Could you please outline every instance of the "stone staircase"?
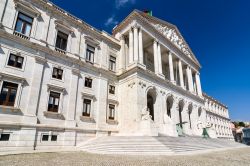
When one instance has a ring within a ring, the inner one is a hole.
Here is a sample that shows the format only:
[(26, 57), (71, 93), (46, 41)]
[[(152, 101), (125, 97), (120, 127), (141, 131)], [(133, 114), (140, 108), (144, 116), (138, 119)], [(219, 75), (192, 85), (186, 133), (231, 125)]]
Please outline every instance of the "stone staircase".
[(198, 137), (161, 137), (139, 136), (108, 136), (106, 137), (98, 137), (88, 142), (78, 146), (80, 150), (92, 153), (105, 154), (118, 154), (141, 155), (171, 155), (180, 154), (197, 153), (215, 150), (216, 149), (221, 149), (242, 147), (246, 147), (245, 145), (234, 142), (233, 141), (216, 139), (205, 139)]

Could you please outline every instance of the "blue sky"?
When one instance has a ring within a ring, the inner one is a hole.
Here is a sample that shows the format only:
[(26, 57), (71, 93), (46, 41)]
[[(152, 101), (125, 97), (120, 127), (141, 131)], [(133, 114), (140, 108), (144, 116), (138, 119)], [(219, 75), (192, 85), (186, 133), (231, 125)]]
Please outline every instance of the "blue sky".
[(72, 0), (68, 1), (56, 0), (52, 0), (52, 2), (85, 21), (99, 30), (104, 30), (111, 33), (113, 27), (122, 20), (134, 9), (144, 10), (149, 9), (153, 11), (153, 15), (174, 24), (178, 27), (185, 39), (200, 62), (202, 66), (201, 73), (201, 79), (203, 91), (227, 105), (230, 111), (231, 120), (239, 120), (250, 121), (250, 0), (158, 0), (94, 0), (90, 1), (80, 0)]

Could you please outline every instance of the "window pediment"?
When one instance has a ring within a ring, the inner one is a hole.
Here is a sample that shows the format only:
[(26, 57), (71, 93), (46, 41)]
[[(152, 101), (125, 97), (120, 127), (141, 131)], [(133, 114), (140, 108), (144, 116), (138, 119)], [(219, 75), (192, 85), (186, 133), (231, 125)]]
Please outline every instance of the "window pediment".
[(86, 41), (86, 43), (90, 43), (88, 44), (92, 45), (96, 47), (99, 47), (100, 43), (100, 42), (93, 38), (89, 36), (84, 36), (84, 37)]
[(1, 81), (6, 78), (12, 80), (16, 82), (21, 83), (23, 84), (27, 82), (25, 78), (20, 76), (6, 73), (2, 72), (0, 72), (0, 81)]
[(64, 93), (66, 90), (65, 88), (57, 85), (51, 84), (46, 85), (48, 86), (48, 91), (53, 90), (54, 90), (58, 92)]
[(66, 33), (68, 34), (72, 34), (73, 33), (73, 29), (68, 25), (62, 21), (58, 20), (56, 20), (55, 23), (56, 27), (54, 28), (61, 30)]
[(15, 6), (17, 10), (19, 10), (23, 11), (28, 14), (30, 14), (34, 17), (39, 17), (41, 14), (38, 10), (29, 3), (23, 0), (14, 0)]
[(96, 100), (95, 95), (89, 93), (83, 92), (82, 93), (82, 97), (84, 98), (85, 97), (95, 100), (95, 98)]
[(108, 102), (111, 104), (119, 105), (119, 102), (116, 100), (112, 99), (108, 99)]

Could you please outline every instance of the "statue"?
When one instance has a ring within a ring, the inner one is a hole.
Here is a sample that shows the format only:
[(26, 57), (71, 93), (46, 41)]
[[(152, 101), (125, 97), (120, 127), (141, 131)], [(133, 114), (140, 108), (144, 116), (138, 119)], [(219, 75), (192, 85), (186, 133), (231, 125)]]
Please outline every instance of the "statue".
[(141, 120), (151, 120), (152, 118), (151, 114), (150, 116), (149, 108), (148, 107), (144, 107), (141, 112)]
[(203, 127), (201, 126), (203, 126), (201, 121), (199, 120), (198, 119), (197, 127), (198, 129), (202, 129)]

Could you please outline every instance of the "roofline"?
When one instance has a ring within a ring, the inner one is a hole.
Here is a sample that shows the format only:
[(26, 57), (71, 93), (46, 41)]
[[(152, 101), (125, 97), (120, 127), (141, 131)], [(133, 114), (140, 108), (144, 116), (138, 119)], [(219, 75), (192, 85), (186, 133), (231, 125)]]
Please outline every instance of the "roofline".
[(48, 0), (32, 0), (33, 2), (36, 1), (41, 1), (39, 2), (43, 3), (48, 6), (53, 8), (58, 12), (69, 18), (70, 20), (75, 21), (76, 21), (76, 26), (78, 22), (78, 24), (80, 24), (84, 25), (87, 29), (96, 33), (102, 37), (107, 39), (108, 40), (109, 40), (114, 43), (117, 44), (119, 43), (119, 40), (115, 38), (115, 37), (108, 33), (105, 33), (105, 35), (103, 35), (103, 31), (99, 30), (96, 28), (87, 23), (81, 19), (75, 16), (63, 9), (56, 5), (52, 2)]
[[(173, 29), (177, 30), (178, 35), (180, 35), (183, 39), (187, 46), (191, 54), (194, 58), (194, 59), (189, 57), (191, 60), (192, 61), (197, 65), (200, 70), (202, 66), (201, 65), (195, 56), (188, 44), (184, 38), (181, 34), (179, 30), (176, 25), (169, 23), (156, 17), (152, 16), (150, 16), (154, 19), (157, 19), (157, 21), (160, 21), (165, 23), (166, 25), (171, 26), (173, 26), (170, 28), (175, 28)], [(135, 9), (126, 17), (117, 25), (113, 28), (112, 34), (115, 35), (120, 29), (123, 24), (125, 24), (126, 20), (127, 20), (133, 15), (135, 15), (145, 20), (147, 18), (145, 18), (140, 14), (143, 14), (143, 12), (136, 9)], [(147, 20), (146, 22), (149, 24)], [(187, 56), (185, 53), (183, 54)], [(179, 51), (183, 52), (182, 50)], [(156, 31), (158, 32), (157, 29)], [(178, 46), (177, 48), (179, 49)], [(167, 40), (169, 40), (168, 38)]]
[(203, 96), (206, 98), (207, 98), (220, 105), (227, 109), (228, 109), (228, 106), (227, 106), (223, 104), (219, 101), (210, 96), (203, 92)]

